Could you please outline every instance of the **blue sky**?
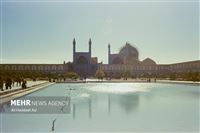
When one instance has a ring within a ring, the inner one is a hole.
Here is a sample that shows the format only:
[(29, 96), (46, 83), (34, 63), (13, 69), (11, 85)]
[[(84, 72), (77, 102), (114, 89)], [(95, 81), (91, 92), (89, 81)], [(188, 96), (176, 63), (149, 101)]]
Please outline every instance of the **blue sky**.
[(72, 41), (75, 36), (77, 43), (77, 51), (88, 51), (88, 41), (90, 37), (92, 40), (92, 56), (97, 56), (102, 63), (107, 63), (107, 46), (109, 42), (111, 45), (111, 53), (117, 53), (122, 46), (128, 41), (137, 47), (140, 53), (139, 58), (142, 60), (148, 57), (152, 58), (158, 63), (165, 64), (199, 59), (199, 4), (196, 2), (117, 2), (86, 2), (56, 2), (51, 3), (45, 2), (3, 2), (1, 6), (2, 21), (2, 52), (1, 54), (3, 59), (2, 63), (61, 63), (64, 61), (72, 61)]

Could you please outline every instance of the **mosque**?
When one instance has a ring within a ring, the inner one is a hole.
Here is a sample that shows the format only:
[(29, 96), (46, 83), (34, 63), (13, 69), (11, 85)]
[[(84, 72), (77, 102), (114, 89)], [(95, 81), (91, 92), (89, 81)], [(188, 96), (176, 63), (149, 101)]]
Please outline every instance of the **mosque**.
[(96, 71), (99, 64), (98, 63), (98, 58), (96, 57), (91, 57), (92, 51), (91, 47), (92, 43), (91, 39), (89, 39), (88, 46), (89, 44), (89, 48), (88, 52), (77, 52), (76, 49), (76, 41), (74, 37), (73, 42), (73, 68), (75, 72), (82, 76), (84, 76), (93, 75)]
[(179, 72), (199, 71), (200, 66), (200, 62), (199, 60), (195, 61), (184, 62), (171, 64), (157, 64), (153, 59), (149, 58), (147, 58), (141, 61), (139, 59), (139, 52), (136, 46), (130, 44), (130, 43), (126, 42), (124, 46), (119, 50), (119, 53), (111, 53), (111, 46), (112, 45), (108, 44), (108, 64), (106, 64), (98, 63), (98, 58), (96, 57), (91, 57), (91, 50), (92, 42), (90, 38), (89, 41), (89, 52), (76, 52), (76, 42), (74, 38), (73, 43), (73, 66), (76, 72), (80, 75), (83, 75), (80, 73), (83, 73), (88, 76), (89, 75), (94, 75), (97, 69), (103, 70), (107, 77), (108, 76), (118, 75), (125, 72), (129, 72), (130, 74), (138, 76), (146, 74), (158, 74), (162, 73)]
[[(96, 57), (92, 57), (92, 41), (93, 40), (89, 39), (88, 44), (88, 50), (89, 51), (85, 52), (76, 51), (76, 42), (75, 37), (72, 42), (73, 48), (73, 54), (72, 69), (81, 76), (84, 77), (94, 76), (97, 70), (101, 70), (106, 74), (104, 75), (109, 76), (118, 75), (125, 72), (129, 72), (131, 74), (136, 76), (140, 76), (146, 74), (160, 74), (176, 72), (199, 72), (200, 66), (200, 60), (196, 60), (192, 61), (184, 62), (169, 64), (157, 64), (153, 59), (149, 58), (147, 58), (141, 61), (139, 59), (139, 52), (137, 48), (133, 45), (127, 42), (124, 45), (119, 51), (118, 53), (111, 53), (111, 46), (112, 45), (108, 44), (108, 64), (98, 63), (98, 58)], [(66, 71), (71, 71), (69, 68), (69, 64), (64, 62), (63, 64), (8, 64), (0, 64), (0, 70), (4, 70), (25, 71), (32, 71), (52, 73), (58, 73), (62, 74), (68, 72)]]
[(141, 62), (139, 59), (139, 53), (136, 47), (132, 46), (131, 44), (127, 42), (120, 50), (118, 54), (111, 54), (110, 49), (110, 43), (108, 46), (108, 64), (116, 64), (133, 65), (145, 64), (148, 65), (156, 65), (156, 62), (149, 58), (147, 58)]

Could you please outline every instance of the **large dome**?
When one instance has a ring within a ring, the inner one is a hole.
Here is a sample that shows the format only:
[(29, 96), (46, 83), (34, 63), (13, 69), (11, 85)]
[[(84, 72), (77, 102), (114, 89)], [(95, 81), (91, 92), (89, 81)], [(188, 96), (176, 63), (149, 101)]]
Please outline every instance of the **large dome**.
[(156, 65), (156, 62), (150, 58), (147, 58), (143, 60), (142, 63), (142, 64), (147, 65)]
[(138, 48), (136, 48), (129, 43), (126, 43), (125, 46), (124, 46), (120, 49), (119, 54), (124, 56), (131, 57), (137, 59), (138, 59), (139, 53), (137, 49)]

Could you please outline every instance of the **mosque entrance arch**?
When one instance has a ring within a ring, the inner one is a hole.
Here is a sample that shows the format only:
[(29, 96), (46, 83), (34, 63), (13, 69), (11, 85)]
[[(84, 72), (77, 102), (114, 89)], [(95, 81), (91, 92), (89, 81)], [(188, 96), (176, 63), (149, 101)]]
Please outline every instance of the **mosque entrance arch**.
[(88, 61), (86, 57), (82, 56), (80, 56), (77, 60), (76, 64), (88, 64)]

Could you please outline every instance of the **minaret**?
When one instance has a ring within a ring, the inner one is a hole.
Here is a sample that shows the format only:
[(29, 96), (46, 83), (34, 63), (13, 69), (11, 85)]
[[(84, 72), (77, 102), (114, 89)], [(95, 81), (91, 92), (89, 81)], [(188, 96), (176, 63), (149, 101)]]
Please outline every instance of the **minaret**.
[(89, 42), (89, 49), (90, 59), (91, 57), (91, 48), (92, 42), (90, 37)]
[(73, 64), (75, 62), (75, 58), (76, 48), (76, 41), (74, 37), (73, 42)]
[(110, 64), (110, 42), (108, 45), (108, 64)]

